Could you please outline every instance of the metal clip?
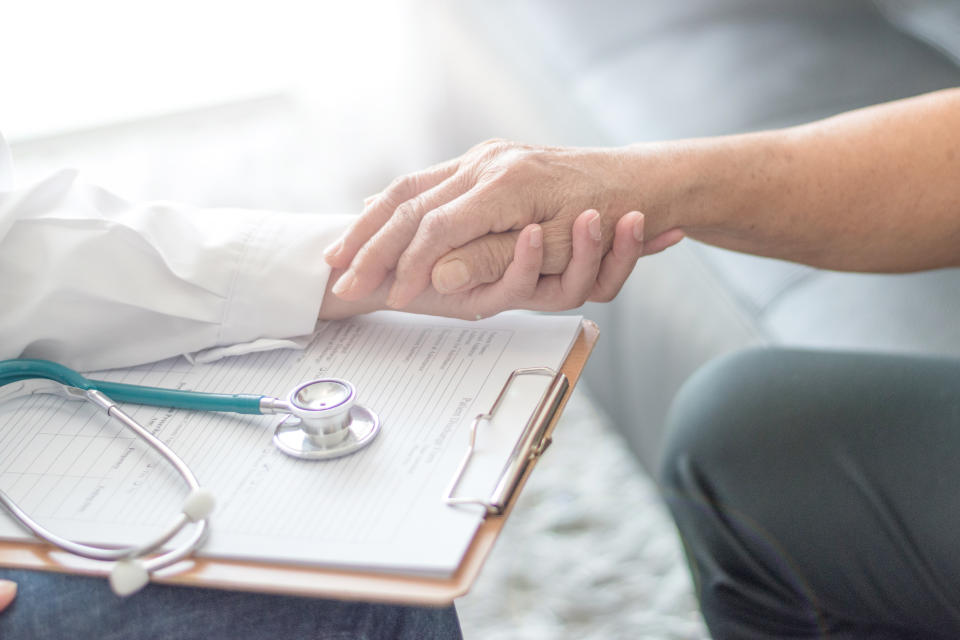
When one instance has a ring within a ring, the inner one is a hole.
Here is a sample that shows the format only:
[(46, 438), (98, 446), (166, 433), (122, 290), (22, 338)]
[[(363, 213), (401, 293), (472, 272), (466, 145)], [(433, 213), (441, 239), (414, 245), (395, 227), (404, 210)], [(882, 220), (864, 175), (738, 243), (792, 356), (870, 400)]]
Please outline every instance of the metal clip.
[[(511, 502), (522, 477), (528, 465), (543, 453), (551, 441), (544, 433), (553, 419), (569, 387), (569, 382), (564, 374), (545, 367), (516, 369), (512, 372), (488, 413), (477, 415), (471, 424), (470, 439), (467, 450), (443, 498), (445, 503), (452, 506), (473, 504), (482, 506), (489, 515), (501, 515)], [(492, 420), (497, 410), (514, 380), (520, 375), (550, 375), (553, 379), (525, 426), (506, 463), (490, 496), (486, 498), (474, 497), (455, 497), (454, 494), (475, 452), (478, 428), (481, 422)]]

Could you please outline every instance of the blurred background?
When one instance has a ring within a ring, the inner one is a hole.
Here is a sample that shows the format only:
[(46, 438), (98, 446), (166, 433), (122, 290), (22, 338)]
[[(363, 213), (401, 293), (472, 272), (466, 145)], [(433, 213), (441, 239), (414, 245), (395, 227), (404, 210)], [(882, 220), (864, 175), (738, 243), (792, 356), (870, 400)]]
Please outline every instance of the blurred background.
[[(17, 153), (18, 178), (26, 182), (47, 168), (42, 156), (54, 150), (89, 178), (131, 197), (207, 200), (197, 186), (233, 176), (236, 190), (228, 198), (250, 205), (316, 211), (357, 209), (363, 197), (383, 188), (394, 176), (458, 154), (488, 135), (548, 138), (547, 127), (500, 82), (491, 83), (493, 71), (463, 39), (467, 30), (453, 21), (441, 4), (421, 1), (328, 3), (287, 0), (228, 2), (219, 0), (128, 3), (120, 0), (93, 0), (81, 4), (57, 0), (12, 3), (4, 9), (4, 37), (0, 39), (0, 128)], [(122, 162), (90, 152), (111, 146), (128, 159)], [(268, 190), (267, 175), (283, 182), (283, 189)], [(171, 164), (184, 172), (176, 180), (167, 166)]]
[[(101, 0), (81, 4), (43, 0), (16, 4), (5, 11), (6, 36), (0, 41), (4, 78), (0, 96), (0, 126), (17, 153), (20, 180), (31, 180), (34, 167), (45, 169), (41, 156), (56, 150), (70, 153), (65, 159), (91, 179), (133, 198), (192, 199), (211, 204), (212, 192), (196, 190), (231, 179), (237, 190), (220, 194), (245, 205), (320, 211), (354, 208), (365, 193), (380, 188), (392, 173), (436, 157), (438, 152), (418, 143), (429, 118), (423, 107), (436, 100), (436, 81), (423, 71), (420, 29), (415, 25), (415, 9), (408, 3), (342, 3), (185, 1), (135, 3)], [(90, 152), (110, 146), (125, 160)]]

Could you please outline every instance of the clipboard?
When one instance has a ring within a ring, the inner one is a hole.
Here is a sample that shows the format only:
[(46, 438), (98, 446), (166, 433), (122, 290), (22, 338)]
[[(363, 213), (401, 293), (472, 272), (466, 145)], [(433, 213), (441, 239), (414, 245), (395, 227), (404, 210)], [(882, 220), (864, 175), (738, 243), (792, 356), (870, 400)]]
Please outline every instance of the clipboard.
[[(302, 596), (433, 606), (447, 605), (469, 591), (491, 551), (536, 461), (548, 447), (555, 427), (599, 336), (599, 329), (593, 321), (583, 320), (577, 337), (572, 348), (524, 430), (492, 495), (484, 497), (460, 496), (456, 493), (458, 477), (469, 462), (470, 450), (465, 456), (447, 491), (448, 504), (480, 503), (487, 512), (459, 566), (452, 576), (442, 578), (217, 559), (191, 558), (154, 574), (150, 581), (159, 583)], [(92, 575), (103, 575), (102, 564), (80, 558), (42, 543), (0, 541), (0, 567), (52, 571)], [(475, 432), (482, 429), (482, 424), (496, 409), (496, 401), (490, 412), (477, 417), (472, 426)], [(524, 375), (533, 371), (516, 371), (514, 375)], [(512, 374), (503, 389), (515, 378)]]

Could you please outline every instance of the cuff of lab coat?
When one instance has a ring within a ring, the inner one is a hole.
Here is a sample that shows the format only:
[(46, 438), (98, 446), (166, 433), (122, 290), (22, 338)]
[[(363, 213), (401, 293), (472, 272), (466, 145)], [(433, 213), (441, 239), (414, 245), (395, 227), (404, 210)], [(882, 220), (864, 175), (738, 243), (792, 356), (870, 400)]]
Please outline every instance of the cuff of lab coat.
[(269, 213), (252, 231), (240, 255), (235, 280), (228, 298), (221, 327), (219, 345), (232, 345), (249, 342), (261, 338), (285, 338), (312, 333), (315, 327), (330, 271), (323, 257), (323, 250), (340, 236), (352, 220), (352, 216), (279, 213)]

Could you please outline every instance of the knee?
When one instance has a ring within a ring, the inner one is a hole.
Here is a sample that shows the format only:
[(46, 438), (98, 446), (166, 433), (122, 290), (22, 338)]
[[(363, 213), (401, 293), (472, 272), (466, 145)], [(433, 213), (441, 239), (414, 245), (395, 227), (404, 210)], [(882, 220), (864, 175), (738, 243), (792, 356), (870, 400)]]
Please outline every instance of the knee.
[(775, 349), (751, 348), (714, 359), (695, 372), (680, 389), (672, 404), (668, 415), (664, 442), (661, 448), (658, 472), (660, 481), (666, 489), (677, 489), (681, 469), (692, 467), (707, 475), (716, 470), (735, 471), (736, 465), (730, 468), (734, 458), (741, 459), (745, 452), (754, 447), (763, 430), (767, 413), (764, 406), (773, 390), (769, 388), (773, 382), (772, 369), (781, 360)]
[(779, 566), (775, 563), (758, 565), (754, 559), (774, 557), (764, 532), (766, 493), (770, 482), (766, 438), (778, 429), (769, 429), (772, 420), (770, 394), (776, 395), (779, 375), (771, 369), (783, 366), (780, 350), (750, 349), (713, 360), (695, 373), (681, 388), (668, 415), (668, 429), (658, 471), (664, 500), (671, 513), (684, 546), (703, 615), (714, 637), (766, 637), (762, 634), (747, 635), (742, 630), (752, 628), (758, 617), (760, 627), (780, 615), (776, 586), (758, 566)]

